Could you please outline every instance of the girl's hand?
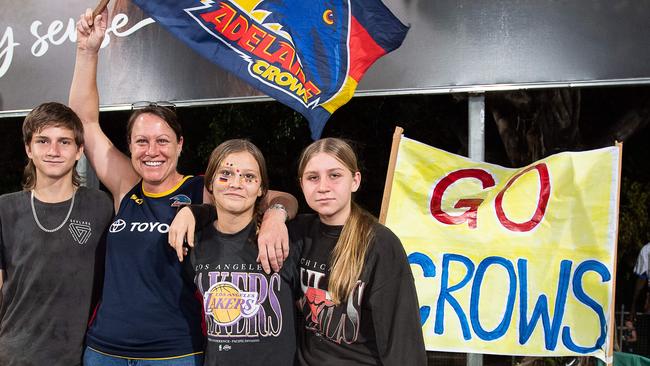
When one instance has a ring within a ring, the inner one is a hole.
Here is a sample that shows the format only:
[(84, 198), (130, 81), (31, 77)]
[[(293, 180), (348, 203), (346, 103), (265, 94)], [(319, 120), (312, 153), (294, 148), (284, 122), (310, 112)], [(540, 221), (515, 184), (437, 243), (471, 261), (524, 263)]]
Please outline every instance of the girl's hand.
[(285, 222), (287, 217), (285, 212), (278, 210), (273, 210), (269, 209), (265, 213), (258, 236), (258, 245), (259, 251), (257, 260), (262, 266), (267, 275), (272, 270), (277, 273), (281, 268), (284, 261), (288, 255), (289, 251), (289, 245), (288, 230)]
[(180, 262), (182, 262), (184, 257), (187, 253), (187, 249), (183, 245), (185, 241), (190, 247), (194, 247), (195, 219), (191, 211), (188, 207), (182, 207), (176, 215), (169, 228), (168, 235), (168, 241), (170, 246), (175, 250)]

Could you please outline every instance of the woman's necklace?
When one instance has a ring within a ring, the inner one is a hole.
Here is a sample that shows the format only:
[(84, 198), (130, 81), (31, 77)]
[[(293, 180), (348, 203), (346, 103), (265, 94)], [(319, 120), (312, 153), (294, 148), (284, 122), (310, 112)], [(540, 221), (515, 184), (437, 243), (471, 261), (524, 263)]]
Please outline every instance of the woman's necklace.
[(76, 188), (73, 193), (70, 206), (66, 216), (63, 221), (60, 225), (53, 229), (47, 229), (43, 227), (38, 218), (37, 215), (34, 203), (34, 190), (31, 191), (31, 207), (34, 219), (38, 227), (45, 232), (50, 233), (55, 232), (62, 228), (69, 218), (71, 214), (74, 204), (76, 193)]

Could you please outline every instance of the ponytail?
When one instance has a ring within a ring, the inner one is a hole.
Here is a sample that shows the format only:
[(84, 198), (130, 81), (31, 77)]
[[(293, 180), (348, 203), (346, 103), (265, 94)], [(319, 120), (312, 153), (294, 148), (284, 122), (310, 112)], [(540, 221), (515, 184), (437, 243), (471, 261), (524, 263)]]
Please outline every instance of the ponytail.
[(356, 286), (363, 269), (366, 255), (374, 234), (373, 227), (377, 221), (376, 218), (352, 201), (350, 215), (345, 223), (341, 234), (332, 253), (331, 261), (332, 265), (329, 277), (328, 290), (334, 302), (338, 304), (343, 300), (349, 298)]

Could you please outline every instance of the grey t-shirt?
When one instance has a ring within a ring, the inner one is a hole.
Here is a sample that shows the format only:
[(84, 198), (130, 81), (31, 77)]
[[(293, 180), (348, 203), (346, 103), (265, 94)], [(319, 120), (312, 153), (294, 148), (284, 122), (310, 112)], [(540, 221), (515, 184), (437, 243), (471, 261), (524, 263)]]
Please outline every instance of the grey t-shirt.
[[(22, 191), (0, 196), (0, 268), (4, 269), (6, 275), (2, 290), (2, 303), (0, 307), (0, 366), (51, 365), (72, 366), (81, 364), (84, 336), (91, 309), (91, 299), (96, 281), (96, 263), (99, 270), (103, 266), (103, 252), (103, 239), (105, 231), (112, 217), (112, 202), (104, 192), (80, 187), (76, 193), (73, 209), (67, 222), (56, 232), (48, 233), (38, 227), (32, 213), (29, 191)], [(63, 222), (72, 201), (50, 204), (35, 200), (35, 208), (40, 222), (46, 229), (53, 229)]]

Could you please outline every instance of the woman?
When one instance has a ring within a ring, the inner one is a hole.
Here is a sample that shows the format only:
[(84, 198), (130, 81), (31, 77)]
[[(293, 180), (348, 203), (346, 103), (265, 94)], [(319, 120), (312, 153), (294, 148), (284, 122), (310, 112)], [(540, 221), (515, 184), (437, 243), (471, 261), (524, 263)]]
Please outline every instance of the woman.
[[(98, 93), (96, 79), (98, 52), (106, 31), (107, 11), (92, 19), (92, 12), (89, 8), (77, 24), (77, 55), (70, 95), (70, 105), (78, 114), (85, 127), (86, 154), (96, 171), (99, 178), (112, 194), (117, 214), (107, 236), (106, 273), (102, 301), (87, 336), (87, 349), (84, 358), (85, 366), (127, 364), (136, 359), (142, 365), (202, 365), (204, 343), (201, 326), (201, 305), (195, 297), (196, 288), (192, 282), (184, 279), (175, 253), (166, 246), (168, 226), (178, 207), (194, 202), (199, 204), (208, 196), (201, 178), (181, 175), (176, 168), (183, 144), (181, 129), (173, 109), (152, 104), (133, 112), (127, 127), (127, 137), (131, 158), (121, 153), (101, 130), (99, 123)], [(270, 227), (284, 226), (285, 212), (273, 210)]]
[(261, 217), (258, 203), (268, 190), (268, 180), (264, 158), (258, 148), (248, 141), (236, 139), (223, 142), (212, 152), (205, 176), (205, 184), (213, 195), (218, 219), (199, 233), (200, 238), (185, 262), (189, 273), (203, 296), (203, 300), (208, 343), (205, 354), (205, 365), (270, 365), (284, 366), (293, 364), (296, 349), (294, 291), (298, 284), (295, 249), (291, 248), (292, 252), (280, 273), (265, 274), (256, 260), (258, 250), (254, 243)]
[[(310, 144), (302, 153), (299, 162), (299, 180), (306, 202), (318, 214), (300, 215), (288, 225), (292, 244), (300, 248), (299, 265), (301, 286), (299, 338), (297, 363), (302, 365), (427, 365), (414, 282), (405, 252), (398, 238), (386, 227), (378, 223), (374, 217), (354, 203), (351, 195), (359, 189), (361, 179), (356, 156), (351, 146), (341, 139), (326, 138)], [(190, 210), (183, 209), (175, 219), (171, 229), (177, 233), (176, 238), (182, 237), (185, 230), (194, 224)], [(204, 205), (195, 209), (199, 223), (204, 223), (209, 215)], [(173, 245), (180, 246), (178, 240)]]

